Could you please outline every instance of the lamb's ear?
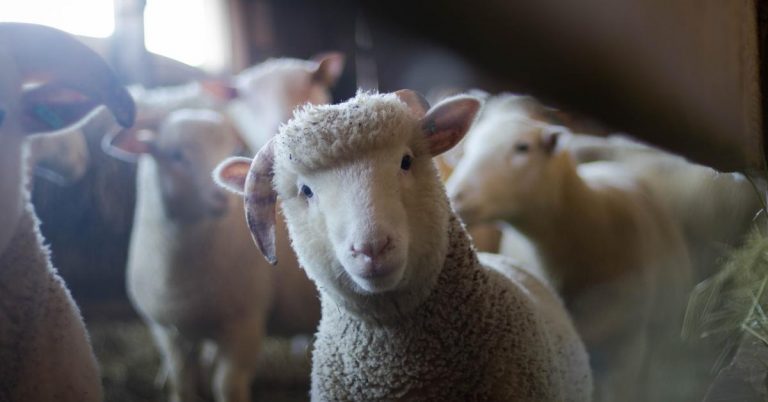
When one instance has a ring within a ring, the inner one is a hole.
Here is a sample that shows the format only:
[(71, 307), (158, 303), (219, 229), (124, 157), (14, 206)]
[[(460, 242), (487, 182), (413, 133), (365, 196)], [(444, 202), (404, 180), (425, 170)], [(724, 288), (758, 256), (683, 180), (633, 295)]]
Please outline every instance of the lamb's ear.
[(563, 134), (559, 131), (551, 131), (549, 132), (545, 132), (540, 139), (541, 145), (544, 151), (549, 155), (553, 154), (558, 144), (560, 137)]
[(274, 141), (274, 136), (261, 149), (256, 155), (251, 164), (244, 184), (246, 220), (254, 240), (259, 249), (270, 264), (277, 265), (277, 258), (275, 249), (276, 201), (276, 193), (273, 187)]
[(402, 89), (395, 92), (395, 95), (408, 106), (411, 112), (418, 120), (425, 116), (430, 107), (429, 103), (422, 95), (415, 91), (408, 89)]
[(156, 140), (156, 132), (152, 130), (132, 128), (121, 130), (113, 134), (104, 136), (101, 143), (103, 151), (109, 155), (120, 160), (127, 162), (135, 163), (141, 154), (151, 154), (155, 148)]
[(327, 52), (314, 56), (312, 59), (318, 62), (318, 66), (311, 76), (313, 81), (324, 85), (330, 87), (334, 86), (341, 74), (342, 74), (345, 62), (345, 57), (343, 53), (339, 52)]
[(212, 174), (214, 181), (223, 188), (238, 195), (244, 195), (245, 182), (253, 159), (242, 157), (230, 157), (221, 162), (215, 169)]
[(433, 107), (421, 120), (421, 127), (428, 144), (431, 155), (436, 156), (450, 149), (458, 143), (464, 136), (471, 126), (480, 108), (481, 104), (479, 100), (473, 97), (467, 96), (457, 96), (445, 100)]

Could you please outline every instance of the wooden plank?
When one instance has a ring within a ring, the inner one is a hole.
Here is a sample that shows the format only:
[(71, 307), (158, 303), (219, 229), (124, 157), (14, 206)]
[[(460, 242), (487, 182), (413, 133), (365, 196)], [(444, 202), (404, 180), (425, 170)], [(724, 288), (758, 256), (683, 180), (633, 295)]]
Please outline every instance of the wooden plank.
[(555, 0), (533, 0), (468, 2), (461, 0), (428, 0), (417, 2), (397, 0), (382, 2), (364, 0), (344, 2), (362, 4), (370, 15), (456, 50), (504, 82), (508, 90), (533, 93), (547, 102), (597, 117), (615, 128), (724, 171), (762, 170), (764, 145), (758, 71), (756, 0), (616, 0), (608, 2), (600, 0), (563, 1)]

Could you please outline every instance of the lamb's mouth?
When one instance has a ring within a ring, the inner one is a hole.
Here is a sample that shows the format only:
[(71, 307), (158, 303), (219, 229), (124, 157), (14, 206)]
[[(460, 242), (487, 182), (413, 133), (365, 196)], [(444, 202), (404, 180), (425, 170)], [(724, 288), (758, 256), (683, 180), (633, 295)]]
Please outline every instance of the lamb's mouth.
[(383, 263), (373, 262), (367, 261), (367, 262), (350, 267), (345, 268), (355, 283), (366, 292), (375, 293), (383, 292), (391, 290), (397, 287), (402, 280), (404, 268), (402, 263), (393, 263), (389, 262)]

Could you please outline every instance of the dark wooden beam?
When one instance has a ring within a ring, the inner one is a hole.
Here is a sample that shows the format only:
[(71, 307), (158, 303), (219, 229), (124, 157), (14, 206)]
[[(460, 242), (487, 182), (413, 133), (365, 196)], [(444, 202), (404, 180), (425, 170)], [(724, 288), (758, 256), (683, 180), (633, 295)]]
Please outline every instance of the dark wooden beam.
[(725, 171), (755, 171), (764, 168), (762, 121), (757, 52), (756, 2), (751, 0), (728, 1), (714, 0), (616, 0), (609, 2), (598, 0), (564, 1), (554, 0), (488, 0), (484, 1), (444, 0), (404, 1), (329, 1), (345, 7), (363, 6), (367, 14), (419, 37), (426, 38), (455, 50), (503, 83), (504, 89), (535, 94), (549, 103), (599, 118), (607, 124), (700, 162)]

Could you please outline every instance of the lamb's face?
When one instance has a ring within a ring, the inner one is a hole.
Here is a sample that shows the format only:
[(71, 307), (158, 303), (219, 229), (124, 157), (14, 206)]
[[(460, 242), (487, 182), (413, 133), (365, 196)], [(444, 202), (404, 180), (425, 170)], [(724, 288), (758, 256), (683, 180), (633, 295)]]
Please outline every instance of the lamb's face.
[(562, 128), (519, 117), (502, 119), (495, 118), (482, 121), (470, 132), (465, 145), (465, 153), (446, 185), (450, 197), (456, 211), (468, 225), (499, 220), (513, 220), (530, 210), (530, 207), (546, 203), (553, 187), (552, 178), (550, 177), (558, 135)]
[[(301, 264), (321, 291), (357, 314), (368, 315), (369, 302), (406, 293), (411, 307), (429, 294), (442, 268), (448, 243), (446, 227), (450, 217), (450, 206), (431, 159), (457, 144), (471, 125), (480, 106), (479, 100), (471, 97), (457, 97), (444, 101), (430, 109), (424, 98), (409, 89), (390, 94), (361, 93), (343, 104), (304, 108), (296, 113), (293, 119), (281, 127), (281, 132), (261, 149), (253, 160), (245, 158), (230, 158), (219, 165), (213, 175), (222, 186), (245, 197), (246, 219), (256, 244), (270, 263), (278, 263), (275, 251), (275, 203), (279, 195), (293, 246)], [(377, 295), (384, 293), (387, 297), (379, 299)]]
[(432, 222), (444, 222), (447, 216), (447, 204), (429, 154), (419, 153), (411, 144), (401, 143), (369, 152), (334, 168), (293, 175), (294, 187), (281, 195), (284, 211), (297, 253), (313, 271), (311, 275), (340, 292), (375, 293), (408, 287), (416, 275), (412, 272), (431, 258), (430, 253), (440, 249), (443, 233), (437, 233)]
[(191, 222), (207, 217), (218, 217), (226, 213), (233, 197), (216, 185), (210, 173), (219, 161), (242, 151), (242, 145), (234, 131), (221, 114), (204, 110), (181, 110), (168, 116), (160, 128), (158, 137), (154, 140), (149, 152), (157, 163), (160, 186), (166, 212), (171, 218)]

